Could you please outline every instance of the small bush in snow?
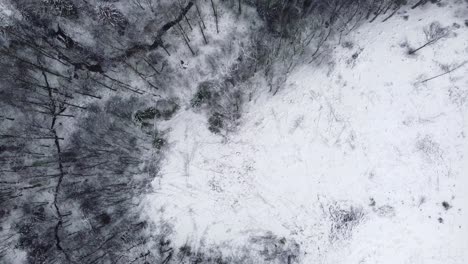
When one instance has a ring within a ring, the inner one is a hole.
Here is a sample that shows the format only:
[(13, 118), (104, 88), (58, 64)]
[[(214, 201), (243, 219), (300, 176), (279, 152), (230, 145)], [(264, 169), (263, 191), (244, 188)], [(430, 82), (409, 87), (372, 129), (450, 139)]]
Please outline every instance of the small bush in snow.
[(144, 110), (138, 110), (135, 115), (135, 120), (138, 122), (142, 123), (148, 120), (154, 119), (156, 115), (157, 111), (156, 108), (152, 107), (150, 107)]
[(128, 21), (122, 13), (117, 9), (111, 5), (102, 5), (98, 7), (98, 11), (99, 19), (105, 23), (109, 24), (114, 27), (121, 31), (125, 30), (128, 25)]
[(208, 121), (210, 131), (217, 134), (223, 131), (232, 131), (236, 126), (236, 121), (240, 118), (241, 114), (240, 114), (242, 102), (242, 93), (238, 88), (234, 86), (234, 81), (227, 79), (223, 81), (207, 81), (200, 84), (197, 91), (191, 101), (192, 108), (202, 108), (209, 111), (211, 115)]
[(178, 104), (172, 100), (163, 99), (156, 101), (156, 113), (155, 117), (160, 119), (169, 120), (177, 111), (180, 108)]
[(213, 95), (212, 96), (212, 91), (214, 84), (216, 83), (207, 81), (199, 84), (198, 89), (198, 90), (192, 99), (191, 102), (192, 107), (199, 107), (208, 102), (212, 99)]
[(55, 15), (65, 17), (75, 17), (78, 15), (78, 11), (75, 5), (74, 5), (72, 1), (66, 0), (43, 0), (43, 3), (47, 5), (51, 9), (54, 14)]
[(172, 100), (161, 99), (156, 102), (156, 106), (154, 107), (150, 107), (143, 110), (139, 110), (135, 113), (134, 117), (136, 121), (140, 123), (144, 123), (156, 118), (159, 119), (169, 120), (175, 113), (179, 108), (179, 105)]
[(213, 133), (217, 134), (220, 133), (224, 126), (223, 125), (223, 117), (222, 115), (218, 113), (214, 113), (208, 120), (209, 125), (208, 129)]
[(439, 22), (435, 21), (436, 22), (432, 22), (429, 26), (424, 29), (424, 31), (427, 41), (431, 41), (432, 40), (441, 38), (447, 35), (448, 31), (448, 29), (447, 27), (443, 27)]
[(334, 204), (329, 207), (329, 216), (331, 221), (330, 238), (333, 241), (340, 239), (346, 239), (351, 235), (351, 231), (362, 221), (364, 217), (364, 213), (361, 207), (345, 206)]

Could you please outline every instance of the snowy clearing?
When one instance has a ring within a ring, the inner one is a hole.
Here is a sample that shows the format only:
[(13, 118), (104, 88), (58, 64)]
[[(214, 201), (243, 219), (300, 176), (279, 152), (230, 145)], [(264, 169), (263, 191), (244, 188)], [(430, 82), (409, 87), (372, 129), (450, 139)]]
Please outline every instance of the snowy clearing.
[[(275, 96), (265, 94), (261, 78), (257, 78), (259, 87), (244, 112), (239, 130), (225, 138), (209, 133), (204, 115), (188, 109), (180, 112), (172, 119), (161, 125), (161, 129), (169, 129), (170, 150), (162, 166), (161, 176), (153, 183), (155, 191), (147, 199), (148, 214), (158, 222), (160, 209), (164, 212), (163, 220), (174, 226), (173, 238), (178, 245), (188, 244), (195, 248), (215, 244), (229, 252), (253, 235), (268, 232), (295, 240), (301, 247), (301, 263), (465, 263), (468, 257), (468, 216), (467, 212), (468, 164), (467, 118), (468, 110), (468, 65), (462, 65), (468, 57), (468, 35), (465, 27), (458, 28), (453, 24), (464, 25), (457, 5), (441, 7), (431, 5), (424, 9), (396, 15), (384, 23), (367, 23), (341, 40), (341, 45), (337, 45), (329, 64), (299, 66), (289, 77), (286, 87)], [(414, 47), (424, 42), (424, 29), (434, 21), (451, 30), (450, 36), (409, 56), (404, 42)], [(359, 211), (357, 218), (345, 221), (344, 226), (337, 226), (334, 211)], [(423, 81), (460, 65), (458, 70), (428, 81)]]

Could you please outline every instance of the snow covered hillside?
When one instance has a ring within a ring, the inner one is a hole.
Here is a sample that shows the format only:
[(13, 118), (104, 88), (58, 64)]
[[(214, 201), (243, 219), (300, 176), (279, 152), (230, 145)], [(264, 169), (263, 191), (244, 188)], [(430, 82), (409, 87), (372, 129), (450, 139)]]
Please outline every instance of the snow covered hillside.
[[(172, 239), (177, 246), (189, 245), (193, 249), (216, 248), (228, 256), (244, 251), (266, 251), (260, 240), (277, 238), (279, 245), (297, 253), (293, 259), (299, 263), (383, 263), (460, 264), (468, 262), (468, 130), (468, 39), (467, 10), (463, 3), (453, 4), (427, 5), (420, 9), (400, 11), (385, 22), (365, 23), (350, 34), (331, 40), (332, 53), (319, 63), (301, 64), (290, 73), (284, 87), (272, 97), (262, 76), (255, 75), (250, 83), (253, 93), (243, 110), (238, 129), (224, 137), (209, 132), (205, 114), (183, 106), (172, 119), (158, 124), (160, 130), (168, 130), (168, 149), (159, 175), (153, 183), (154, 192), (146, 197), (144, 209), (155, 222), (165, 221), (173, 227)], [(413, 51), (427, 42), (431, 30), (444, 29), (444, 36), (420, 50)]]

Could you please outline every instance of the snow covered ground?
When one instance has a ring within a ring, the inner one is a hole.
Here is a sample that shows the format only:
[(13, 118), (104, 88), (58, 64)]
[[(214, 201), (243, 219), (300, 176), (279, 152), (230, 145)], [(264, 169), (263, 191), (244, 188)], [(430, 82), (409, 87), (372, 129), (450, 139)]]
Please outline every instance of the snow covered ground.
[[(385, 22), (367, 23), (337, 43), (329, 64), (299, 66), (289, 77), (285, 86), (275, 97), (267, 93), (260, 77), (251, 102), (247, 103), (239, 130), (225, 139), (208, 131), (206, 115), (188, 109), (180, 111), (173, 119), (162, 124), (160, 130), (169, 129), (169, 152), (162, 166), (161, 177), (154, 182), (155, 193), (146, 198), (147, 213), (158, 221), (163, 210), (163, 220), (174, 226), (174, 241), (179, 245), (188, 244), (195, 248), (212, 245), (223, 245), (227, 248), (245, 245), (251, 235), (269, 232), (300, 244), (299, 263), (390, 263), (459, 264), (468, 262), (468, 151), (468, 64), (462, 64), (468, 60), (468, 27), (463, 23), (468, 14), (458, 5), (440, 7), (428, 5), (424, 8), (397, 15)], [(449, 36), (408, 56), (406, 46), (417, 47), (425, 43), (424, 29), (435, 21), (451, 30)], [(338, 225), (336, 211), (356, 212), (357, 217)], [(423, 81), (460, 65), (462, 66), (450, 73), (428, 81)]]

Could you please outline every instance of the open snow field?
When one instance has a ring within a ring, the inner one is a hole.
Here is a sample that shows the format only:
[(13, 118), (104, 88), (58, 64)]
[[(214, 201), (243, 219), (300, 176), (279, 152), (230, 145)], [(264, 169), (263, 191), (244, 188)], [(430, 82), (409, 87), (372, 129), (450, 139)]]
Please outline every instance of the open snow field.
[[(365, 24), (351, 34), (343, 37), (332, 53), (320, 66), (310, 64), (299, 66), (289, 77), (284, 88), (274, 96), (263, 91), (267, 89), (259, 77), (250, 101), (244, 110), (240, 128), (225, 139), (208, 131), (205, 116), (190, 109), (181, 111), (172, 119), (162, 124), (160, 130), (169, 129), (169, 152), (162, 165), (161, 177), (154, 182), (154, 193), (147, 197), (146, 206), (149, 215), (159, 215), (153, 220), (166, 222), (174, 226), (173, 240), (179, 245), (188, 244), (195, 248), (215, 244), (227, 252), (233, 252), (253, 236), (268, 233), (294, 241), (300, 246), (300, 263), (360, 263), (463, 264), (468, 260), (468, 74), (468, 35), (465, 23), (468, 14), (456, 5), (428, 5), (423, 8), (396, 15), (384, 23), (377, 21)], [(406, 46), (418, 47), (425, 43), (424, 29), (436, 21), (451, 31), (448, 36), (410, 56)], [(424, 81), (459, 66), (449, 74)], [(164, 212), (164, 219), (159, 219), (160, 211)]]

